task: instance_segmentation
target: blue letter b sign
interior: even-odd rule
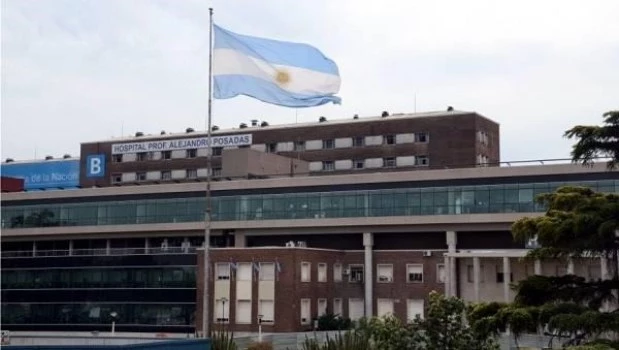
[[[86,177],[104,177],[105,173],[105,154],[98,154],[96,155],[91,155],[87,156],[86,163],[87,161],[86,168]]]

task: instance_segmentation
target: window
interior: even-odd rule
[[[275,264],[273,263],[260,263],[259,265],[260,269],[259,278],[260,281],[271,281],[275,280]]]
[[[365,138],[362,136],[356,136],[358,137],[353,137],[353,147],[363,147],[365,143]]]
[[[296,141],[294,144],[294,151],[305,151],[305,141]]]
[[[377,282],[382,283],[391,283],[393,280],[393,265],[389,264],[378,264],[377,267]]]
[[[139,181],[145,181],[147,179],[146,174],[145,172],[137,172],[136,175],[136,180]]]
[[[362,283],[364,280],[364,266],[362,265],[350,265],[349,272],[349,282]]]
[[[415,159],[415,165],[418,166],[428,166],[429,164],[429,158],[426,156],[416,156]]]
[[[393,157],[389,157],[387,158],[383,158],[383,166],[386,167],[395,167],[396,165],[396,159]]]
[[[252,281],[252,264],[250,263],[238,263],[236,271],[236,280],[239,281]]]
[[[363,169],[365,161],[362,159],[356,159],[358,160],[353,160],[353,169]]]
[[[379,317],[383,317],[391,315],[393,315],[394,311],[394,304],[393,299],[379,299],[381,298],[377,299],[377,316]]]
[[[412,283],[419,283],[423,282],[423,265],[421,264],[408,264],[407,267],[407,282]]]
[[[237,302],[236,317],[236,323],[239,324],[250,324],[251,322],[251,314],[252,308],[251,301],[249,300],[238,300]]]
[[[228,322],[229,320],[229,299],[224,297],[225,298],[216,299],[216,304],[215,302],[214,308],[215,322]]]
[[[116,173],[111,175],[111,182],[114,183],[118,183],[122,182],[122,174],[118,173]]]
[[[325,171],[331,171],[335,170],[334,161],[323,161],[322,164],[322,170]]]
[[[600,265],[589,265],[587,269],[588,271],[588,280],[591,281],[596,281],[601,279],[602,277],[601,273],[601,269]]]
[[[467,268],[467,282],[472,283],[474,282],[474,266],[472,265],[468,265]],[[480,281],[478,282],[482,283],[485,282],[485,269],[484,265],[480,265]]]
[[[446,279],[446,274],[445,265],[443,264],[437,264],[437,283],[445,283]]]
[[[187,169],[186,172],[186,178],[191,179],[197,178],[197,169]]]
[[[186,157],[189,158],[196,158],[197,156],[197,149],[189,149],[187,150],[186,151]]]
[[[323,149],[331,149],[335,148],[335,143],[333,139],[328,139],[330,140],[323,140]]]
[[[172,176],[171,175],[171,171],[167,170],[169,171],[162,171],[161,174],[161,179],[164,180],[171,180]]]
[[[308,262],[302,262],[301,265],[301,282],[310,282],[311,280],[311,264]]]
[[[387,145],[394,145],[395,143],[395,136],[393,135],[385,135],[383,139],[384,144]]]
[[[216,279],[219,280],[229,280],[230,278],[230,264],[228,263],[217,263],[215,269],[216,267]]]
[[[266,152],[269,153],[276,153],[277,151],[277,143],[269,143],[267,144],[266,145]]]
[[[340,263],[336,263],[333,267],[333,278],[334,282],[341,282],[342,280],[342,266]]]
[[[422,299],[408,299],[407,302],[407,320],[409,323],[414,321],[418,315],[421,318],[425,317],[424,316],[424,300]]]
[[[172,155],[172,152],[170,151],[162,151],[162,159],[167,160],[171,159]]]
[[[360,298],[353,298],[349,299],[349,317],[352,321],[356,321],[364,317],[364,299]]]
[[[335,298],[333,301],[333,314],[336,315],[343,316],[343,306],[342,299],[340,298]]]
[[[421,132],[415,134],[415,142],[422,143],[427,143],[429,138],[427,133],[423,132]]]
[[[222,168],[220,167],[214,167],[213,169],[212,167],[213,177],[220,177],[222,174]]]
[[[301,299],[301,317],[300,321],[302,325],[305,325],[310,324],[311,320],[311,299]]]
[[[116,154],[112,155],[112,162],[115,163],[119,163],[123,161],[123,155],[121,154]]]
[[[147,152],[140,152],[136,154],[136,160],[139,161],[143,161],[147,160]]]
[[[327,282],[327,264],[325,263],[320,263],[316,266],[318,266],[318,276],[317,278],[318,282]]]
[[[212,150],[212,155],[215,156],[221,156],[223,151],[223,148],[221,147],[214,147],[210,150]]]
[[[318,317],[322,316],[326,314],[327,314],[327,299],[326,299],[320,298],[322,299],[318,299],[317,306],[317,311]]]
[[[259,304],[258,312],[261,317],[260,316],[261,323],[274,323],[274,301],[272,300],[261,300],[260,299]]]

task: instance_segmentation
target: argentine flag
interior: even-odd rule
[[[339,90],[341,82],[337,65],[314,47],[304,44],[279,41],[236,34],[214,25],[213,70],[214,99],[227,99],[242,95],[252,97],[267,103],[296,108],[317,106],[329,103],[339,104],[342,100],[335,95]]]

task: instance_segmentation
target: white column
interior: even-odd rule
[[[372,272],[373,262],[372,256],[373,240],[373,233],[363,233],[364,254],[365,266],[364,265],[365,274],[364,278],[365,284],[365,314],[366,318],[371,318],[373,314],[373,276]]]
[[[111,241],[112,240],[108,239],[106,241],[106,255],[110,255],[111,253]]]
[[[537,259],[536,259],[534,263],[534,274],[537,275],[542,275],[542,267],[541,260]]]
[[[449,296],[457,296],[457,292],[458,278],[456,271],[456,267],[457,257],[451,257],[450,259],[449,266],[447,266],[450,282],[449,286],[450,290]],[[448,248],[449,253],[456,253],[457,237],[457,233],[454,231],[446,231],[446,241]]]
[[[567,269],[567,274],[570,275],[574,275],[575,271],[574,261],[571,259],[568,260]]]
[[[475,302],[479,302],[480,300],[480,258],[478,257],[474,257],[473,260],[473,272],[474,294],[474,298]]]
[[[73,244],[74,246],[73,240],[69,240],[69,242],[68,255],[71,256],[73,255]]]
[[[32,252],[32,256],[36,256],[37,247],[36,242],[37,241],[33,241]]]
[[[504,257],[503,260],[503,266],[504,282],[503,286],[504,292],[504,302],[509,303],[510,301],[510,290],[511,276],[510,261],[508,257]]]
[[[147,254],[149,253],[150,241],[148,237],[145,238],[144,247],[144,253]]]
[[[608,279],[608,272],[607,259],[604,257],[600,257],[600,266],[601,272],[600,270],[601,279],[603,280]]]
[[[444,293],[446,297],[450,297],[450,285],[453,277],[450,274],[450,268],[449,270],[450,263],[450,259],[446,254],[444,257],[444,268],[445,274]]]
[[[235,247],[240,248],[246,247],[246,237],[245,232],[239,231],[235,231],[234,236],[234,243]]]

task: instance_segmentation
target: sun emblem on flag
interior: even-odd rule
[[[285,85],[290,82],[290,77],[289,73],[283,70],[277,70],[276,73],[275,78],[276,82],[280,85]]]

